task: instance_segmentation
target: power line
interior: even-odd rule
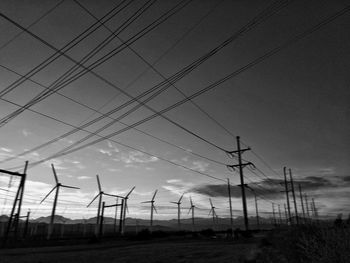
[[[189,100],[194,98],[216,87],[234,77],[262,62],[268,58],[276,54],[285,48],[289,47],[292,44],[302,39],[331,22],[340,16],[345,14],[346,12],[350,11],[350,5],[323,20],[314,26],[299,34],[289,39],[282,44],[259,57],[237,70],[204,88],[196,92],[189,96],[185,99],[181,100],[174,104],[146,118],[131,125],[130,126],[134,127],[150,120],[166,112],[183,104]],[[50,159],[69,154],[104,140],[105,139],[98,139],[94,141],[65,152],[62,152],[56,155],[53,155],[45,159],[45,161]],[[128,129],[123,129],[105,136],[106,140]]]
[[[240,30],[220,45],[202,57],[185,68],[187,70],[187,74],[197,67],[206,60],[215,54],[221,49],[230,43],[242,34],[251,29],[259,23],[261,23],[267,17],[271,15],[271,13],[262,12],[262,14],[260,14]],[[164,116],[161,116],[180,128],[198,138],[209,144],[221,150],[225,150],[220,147],[200,136],[187,129],[181,125],[175,122]],[[108,82],[108,83],[119,90],[124,94],[133,99],[131,102],[135,101],[135,100],[141,104],[154,112],[154,110],[146,105],[142,102],[138,101],[138,98],[134,98],[124,91],[119,89],[119,88],[114,86],[112,83]],[[168,79],[160,84],[169,83],[163,89],[156,94],[154,94],[147,100],[149,100],[156,96],[169,87],[173,84],[173,80]],[[126,114],[122,117],[126,116],[137,109],[142,106],[136,106]],[[185,70],[183,73],[180,71],[181,73],[175,76],[178,80],[184,76]],[[113,124],[112,122],[106,125],[99,130],[105,129]],[[82,142],[90,138],[90,136],[88,136],[83,139],[79,142]],[[150,90],[143,94],[142,93],[142,97],[148,93],[152,91]],[[194,63],[199,63],[195,67]],[[152,89],[154,90],[158,87],[156,86]],[[123,107],[124,107],[129,104],[124,104]],[[266,16],[262,16],[263,13]],[[116,109],[112,111],[114,113]],[[119,121],[121,118],[119,116]]]
[[[7,20],[9,22],[13,24],[17,27],[22,30],[21,33],[25,32],[41,42],[55,51],[55,53],[50,56],[38,65],[33,68],[22,77],[18,79],[0,92],[0,97],[2,97],[17,87],[29,78],[34,75],[53,62],[61,56],[65,56],[65,53],[74,47],[99,28],[104,23],[108,21],[118,14],[121,10],[117,9],[127,0],[125,0],[105,14],[101,19],[94,23],[77,36],[75,37],[61,48],[59,49],[56,48],[30,31],[8,17],[1,13],[0,12],[0,16]],[[129,4],[133,1],[134,0],[130,0]],[[125,5],[122,9],[126,7]]]
[[[14,21],[0,13],[0,16],[4,16],[6,19],[40,41],[52,49],[58,52],[71,61],[76,65],[82,68],[76,75],[58,83],[53,82],[58,85],[49,90],[41,93],[25,105],[20,109],[13,113],[5,117],[0,120],[0,127],[4,125],[9,121],[19,115],[23,111],[56,92],[57,90],[61,89],[82,76],[89,72],[94,76],[126,95],[129,94],[121,89],[92,70],[100,65],[120,52],[128,46],[125,45],[120,45],[109,52],[88,66],[85,66],[66,54],[65,52],[62,52],[42,39],[38,36],[19,25]],[[191,0],[184,0],[169,10],[129,39],[126,44],[129,45],[133,43],[167,20],[172,16],[184,8]],[[135,20],[138,16],[136,14]]]
[[[35,20],[30,24],[26,27],[27,30],[34,26],[35,25],[39,22],[44,18],[47,16],[60,6],[65,0],[61,0],[52,7],[49,9]],[[15,35],[10,39],[0,46],[0,50],[4,49],[7,46],[24,33],[24,31],[21,31]]]

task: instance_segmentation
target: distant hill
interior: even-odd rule
[[[85,219],[72,219],[59,215],[55,215],[55,220],[53,221],[57,224],[96,224],[96,217]],[[177,219],[171,219],[169,220],[154,220],[153,225],[155,230],[178,230],[178,224]],[[137,228],[140,229],[145,228],[150,226],[150,220],[144,219],[133,218],[127,217],[125,224],[128,229],[133,229]],[[195,225],[196,229],[214,228],[214,226],[212,218],[208,217],[209,218],[195,218]],[[230,218],[218,218],[215,228],[222,230],[230,228]],[[181,229],[186,230],[192,230],[192,218],[185,218],[181,220]],[[238,217],[233,219],[233,228],[244,228],[244,222],[243,217]],[[41,223],[50,224],[51,215],[46,217],[41,217],[34,219],[30,220],[30,222],[35,223]],[[263,218],[259,218],[261,226],[270,226],[270,219]],[[114,218],[108,217],[104,217],[104,224],[108,224],[110,225],[114,224]],[[8,222],[8,216],[6,215],[0,215],[0,222]],[[255,226],[256,221],[256,217],[250,217],[249,219],[250,225]],[[119,219],[117,219],[117,224],[119,224]]]

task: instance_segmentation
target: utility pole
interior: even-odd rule
[[[253,191],[255,200],[256,215],[257,227],[259,230],[260,228],[259,214],[258,212],[258,205],[256,193]]]
[[[281,226],[282,222],[282,217],[281,213],[280,204],[278,204],[279,220],[279,223]]]
[[[312,198],[312,204],[314,215],[316,219],[317,221],[318,219],[318,214],[315,204],[314,198]]]
[[[295,196],[294,185],[292,175],[291,169],[289,169],[289,172],[291,184],[291,188],[293,197],[294,205],[296,220],[296,221],[299,226],[299,218],[297,208],[296,198]]]
[[[238,136],[236,137],[237,145],[237,150],[235,151],[227,152],[231,157],[235,154],[239,155],[238,156],[238,165],[227,165],[228,168],[234,170],[238,166],[239,170],[241,185],[242,198],[243,210],[244,218],[245,230],[248,231],[249,229],[248,216],[247,212],[246,195],[245,193],[243,169],[245,166],[250,165],[254,166],[253,163],[249,162],[243,163],[242,160],[242,156],[240,155],[246,151],[250,150],[250,148],[241,149],[240,141],[240,137]]]
[[[307,194],[304,194],[304,196],[306,208],[307,215],[310,221],[310,212],[308,203],[308,199]]]
[[[304,206],[303,200],[303,196],[301,186],[301,184],[298,184],[299,188],[299,193],[302,210],[303,218],[304,223],[305,223],[306,217]]]
[[[288,216],[286,204],[284,202],[284,206],[285,216],[286,223],[288,226]]]
[[[286,199],[287,203],[288,213],[287,225],[289,220],[291,224],[291,214],[290,209],[289,194],[289,190],[287,177],[286,172],[286,167],[283,167],[284,176],[285,186]]]
[[[117,219],[118,209],[118,205],[119,197],[116,197],[116,206],[115,210],[114,223],[114,233],[116,233]]]
[[[272,203],[273,217],[274,226],[276,226],[276,222],[275,211],[274,203]]]
[[[233,222],[232,207],[231,192],[231,190],[229,178],[227,178],[228,186],[228,193],[229,199],[230,215],[230,221],[231,233],[232,235],[233,227]]]
[[[9,233],[13,227],[14,231],[15,237],[17,236],[18,225],[19,221],[18,219],[20,216],[21,209],[23,198],[24,189],[25,185],[26,175],[28,165],[28,161],[26,161],[23,173],[13,172],[5,170],[0,169],[0,173],[3,173],[20,177],[20,183],[17,190],[14,202],[12,208],[10,216],[8,221],[6,230],[3,242],[3,245],[5,245],[7,241]]]

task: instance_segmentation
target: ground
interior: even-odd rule
[[[87,262],[91,263],[98,262],[122,262],[159,263],[165,262],[172,263],[185,263],[194,262],[198,263],[205,262],[225,263],[246,262],[243,260],[253,258],[258,251],[258,242],[255,240],[241,240],[237,241],[221,239],[183,239],[181,240],[158,239],[143,241],[111,241],[94,244],[85,245],[65,246],[32,248],[0,249],[0,263],[14,262],[18,263],[31,262],[41,263],[52,262],[76,263],[83,262]]]

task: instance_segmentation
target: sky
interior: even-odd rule
[[[190,196],[196,206],[196,216],[208,217],[211,197],[220,217],[229,217],[227,182],[230,178],[234,218],[242,215],[242,202],[238,169],[232,172],[225,166],[238,164],[237,156],[231,158],[225,152],[237,150],[236,136],[240,136],[242,147],[251,149],[243,153],[244,161],[255,164],[244,168],[245,183],[257,194],[260,213],[266,217],[271,216],[272,202],[284,212],[283,166],[291,169],[297,191],[299,183],[310,201],[314,198],[320,217],[336,217],[338,213],[349,214],[350,166],[350,124],[349,120],[350,82],[350,29],[350,14],[348,10],[311,33],[294,42],[289,40],[301,34],[347,7],[347,1],[215,1],[203,0],[181,1],[158,1],[132,0],[126,1],[88,0],[84,1],[56,0],[17,1],[1,0],[0,8],[0,169],[23,172],[25,160],[29,161],[22,214],[30,209],[33,218],[50,215],[54,195],[39,203],[55,184],[51,164],[55,167],[60,183],[81,189],[61,189],[56,213],[71,218],[88,218],[96,215],[97,201],[86,207],[98,192],[96,177],[98,173],[104,193],[124,195],[135,185],[128,203],[130,217],[149,218],[150,206],[141,202],[150,200],[158,188],[155,205],[158,209],[157,219],[177,218],[177,207],[169,202],[177,201],[183,193],[182,209],[183,217],[188,217],[189,201]],[[19,179],[2,173],[0,177],[0,214],[9,214]],[[144,119],[223,79],[230,74],[230,78],[207,91],[149,120]],[[60,88],[6,122],[8,116],[49,88]],[[173,8],[182,5],[176,12],[143,35],[137,35],[147,26]],[[254,195],[247,188],[248,215],[255,216]],[[252,65],[253,61],[285,43],[290,43],[274,54]],[[75,79],[56,85],[73,66]],[[152,99],[152,93],[143,93],[156,86],[168,88]],[[90,71],[84,71],[88,66],[109,54],[114,54]],[[200,58],[202,63],[182,75],[176,74]],[[144,94],[140,101],[147,100],[141,105],[131,98]],[[115,198],[104,197],[106,204],[116,203]],[[87,54],[99,47],[98,52],[82,61]],[[62,136],[76,127],[83,128],[67,136]],[[109,19],[102,26],[96,19],[105,19],[106,14]],[[111,217],[115,213],[111,209],[104,214]],[[50,63],[41,64],[49,59],[54,58]],[[297,192],[298,210],[301,206]],[[173,82],[166,87],[166,79]],[[54,155],[59,152],[65,153],[59,157]]]

